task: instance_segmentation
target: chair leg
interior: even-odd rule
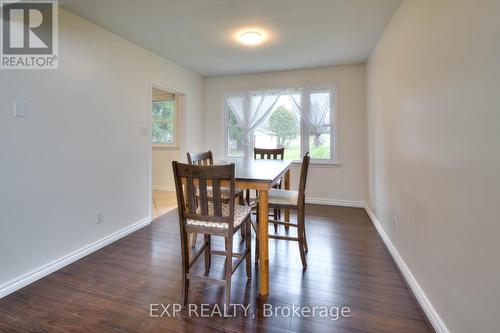
[[[304,249],[307,254],[308,251],[308,247],[306,235],[305,225],[304,224],[303,231],[303,235]]]
[[[299,231],[303,241],[304,250],[307,254],[308,250],[308,247],[306,235],[305,220],[305,213],[303,209],[299,209],[297,212],[298,220],[300,229],[297,231]]]
[[[245,205],[245,201],[243,192],[238,196],[238,200],[239,204],[240,205],[244,206]],[[246,237],[246,233],[244,229],[244,227],[243,225],[241,229],[240,227],[240,234],[242,242]]]
[[[301,260],[304,270],[307,266],[307,264],[305,256],[304,243],[302,237],[299,237],[299,248]]]
[[[188,298],[189,280],[187,279],[187,275],[189,272],[189,235],[187,232],[182,232],[182,238],[181,243],[182,249],[182,299],[181,301],[183,306],[187,305]]]
[[[233,235],[229,235],[225,237],[226,262],[226,266],[225,279],[226,283],[225,290],[225,304],[227,308],[231,303],[230,304],[231,287],[232,265],[232,257]]]
[[[245,242],[247,252],[245,260],[246,265],[246,269],[247,279],[252,279],[251,262],[251,215],[250,215],[245,223],[245,229],[246,233]]]
[[[284,211],[283,209],[283,214],[285,215],[285,219],[283,219],[287,222],[288,222],[289,222],[290,218],[289,218],[288,219],[288,221],[286,221],[287,220],[286,217],[287,215],[286,210],[287,212],[286,208]],[[290,226],[285,226],[285,230],[287,234],[290,230]],[[289,217],[290,217],[290,210],[288,210],[288,217]]]
[[[275,208],[273,210],[273,216],[274,220],[278,220],[278,210],[279,209]],[[274,223],[274,232],[277,233],[278,226],[277,223]]]
[[[195,247],[196,245],[197,237],[197,233],[191,233],[192,238],[191,241],[191,247]]]
[[[299,250],[302,263],[304,270],[307,266],[307,265],[305,253],[305,249],[307,245],[306,246],[304,242],[305,236],[305,230],[304,225],[305,227],[304,219],[304,215],[303,211],[298,211],[298,236],[299,242],[298,240],[299,246]]]
[[[205,251],[204,249],[205,255],[205,274],[208,275],[211,265],[211,235],[207,234],[204,235]]]

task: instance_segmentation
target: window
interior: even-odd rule
[[[177,142],[177,101],[176,95],[153,87],[152,119],[152,143],[157,146],[175,146]]]
[[[244,138],[244,133],[242,128],[238,127],[237,121],[235,116],[233,112],[228,109],[227,108],[228,112],[226,114],[228,118],[227,121],[227,154],[228,156],[239,157],[244,155],[244,144],[243,146]]]
[[[309,147],[309,151],[312,159],[333,159],[332,140],[332,120],[330,107],[331,105],[331,93],[328,91],[316,91],[309,94],[309,114],[310,120],[307,124],[306,132],[308,133],[305,145]]]
[[[253,156],[253,147],[268,148],[274,148],[285,147],[285,159],[298,160],[307,152],[311,153],[311,158],[317,162],[331,162],[337,159],[335,146],[336,142],[335,105],[335,89],[287,89],[276,91],[254,91],[226,94],[224,108],[226,123],[226,151],[228,156],[232,157]]]
[[[301,160],[301,123],[300,118],[294,110],[288,96],[282,94],[278,99],[269,116],[260,127],[253,132],[253,147],[266,148],[277,148],[286,147],[284,159]],[[296,98],[300,98],[299,94]]]

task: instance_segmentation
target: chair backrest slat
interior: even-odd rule
[[[187,176],[186,181],[186,189],[188,201],[188,209],[189,213],[193,214],[196,213],[196,190],[194,185],[193,178]]]
[[[275,148],[271,149],[265,148],[256,148],[255,146],[254,151],[254,159],[278,159],[283,160],[284,158],[284,154],[285,148]]]
[[[201,212],[202,215],[209,215],[208,203],[207,184],[206,179],[204,178],[200,178],[199,181],[199,200]]]
[[[208,166],[213,165],[213,155],[211,151],[206,151],[208,152],[194,153],[189,153],[188,151],[187,155],[188,163],[192,165],[201,165]]]
[[[235,164],[210,166],[184,164],[174,161],[172,163],[174,174],[179,211],[179,217],[181,224],[181,230],[185,230],[187,219],[210,222],[228,223],[228,232],[232,232],[234,218],[235,202]],[[221,189],[221,182],[225,182],[224,186],[229,188],[231,194],[228,199],[229,201],[229,215],[223,215]],[[208,190],[210,185],[213,194],[209,197]]]
[[[214,207],[214,216],[222,216],[222,208],[221,201],[222,203],[221,191],[220,180],[216,178],[215,177],[212,181],[212,198]]]

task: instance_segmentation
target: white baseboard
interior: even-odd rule
[[[152,189],[155,191],[167,191],[171,192],[176,191],[175,187],[174,185],[168,186],[170,185],[152,185]]]
[[[364,208],[364,203],[362,202],[354,201],[342,200],[328,199],[320,198],[306,197],[306,203],[314,204],[327,205],[335,206],[352,207]]]
[[[406,281],[429,320],[433,327],[437,333],[449,333],[448,329],[417,281],[395,247],[378,220],[369,206],[365,203],[364,207],[371,220],[392,256],[399,269],[402,273]]]
[[[0,285],[0,299],[54,272],[74,262],[131,233],[151,223],[151,218],[146,218],[133,224],[97,241],[58,259],[51,262],[7,283]]]
[[[351,207],[364,208],[364,202],[358,201],[340,200],[309,197],[306,197],[306,203],[314,204],[327,205],[336,206]],[[153,185],[153,190],[162,191],[176,191],[175,186]]]

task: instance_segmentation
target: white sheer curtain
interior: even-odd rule
[[[310,129],[311,134],[314,134],[315,138],[315,143],[320,140],[321,133],[322,129],[325,125],[329,125],[330,107],[332,95],[330,91],[319,90],[321,91],[303,91],[303,93],[299,94],[291,92],[287,92],[287,95],[292,105],[295,112],[306,122]]]
[[[269,116],[275,105],[282,93],[281,91],[252,91],[233,94],[225,94],[225,101],[235,117],[238,127],[242,129],[243,133],[244,156],[248,158],[252,142],[252,133],[264,123]]]

